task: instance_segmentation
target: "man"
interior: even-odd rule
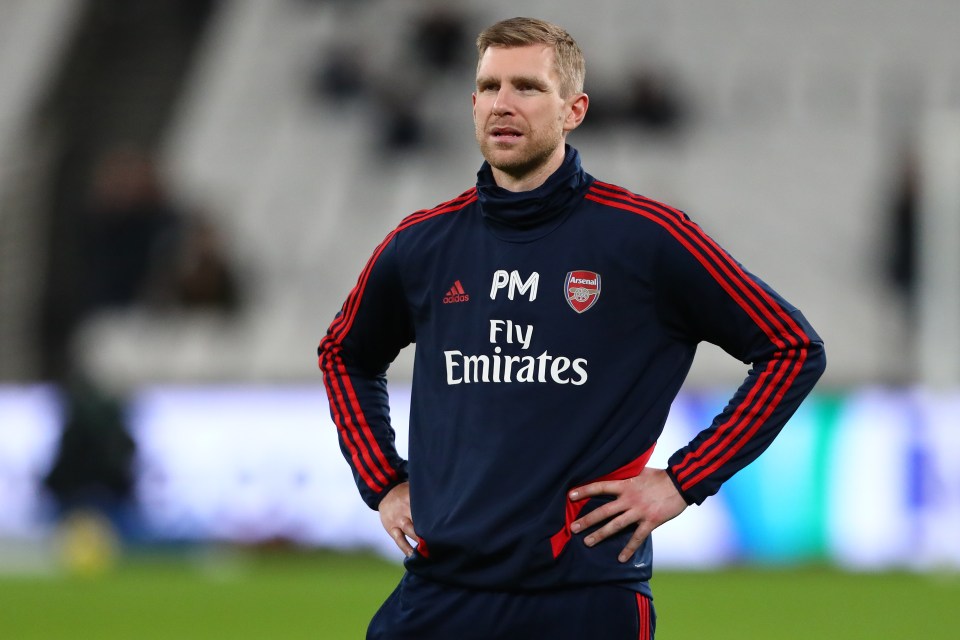
[[[727,478],[759,456],[813,386],[826,364],[821,340],[798,311],[732,259],[680,211],[589,176],[565,138],[583,121],[589,102],[583,91],[584,63],[579,47],[563,28],[537,20],[516,17],[481,32],[473,110],[477,140],[484,159],[476,187],[439,206],[411,214],[378,246],[320,345],[319,360],[341,444],[363,497],[407,557],[405,577],[371,622],[368,638],[652,638],[656,623],[649,585],[652,569],[650,531],[716,492]],[[661,470],[645,466],[694,357],[696,344],[706,339],[753,367],[725,410]],[[398,456],[389,419],[385,372],[401,348],[416,341],[408,462]]]

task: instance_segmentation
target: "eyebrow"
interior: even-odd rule
[[[527,84],[542,90],[548,89],[548,84],[538,77],[522,75],[520,76],[512,76],[507,79],[508,82],[515,85],[520,84]],[[491,84],[497,84],[499,80],[491,76],[479,76],[476,80],[477,87],[487,86]]]

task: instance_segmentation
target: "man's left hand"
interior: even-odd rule
[[[600,481],[570,491],[571,500],[578,501],[601,495],[613,495],[615,499],[573,522],[571,528],[576,534],[606,520],[602,527],[588,535],[583,542],[590,547],[632,525],[636,525],[635,531],[617,558],[621,562],[627,562],[654,529],[682,513],[687,505],[664,469],[644,468],[638,476],[624,480]]]

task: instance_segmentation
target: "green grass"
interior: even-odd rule
[[[328,553],[268,553],[246,554],[224,552],[200,554],[170,554],[129,558],[104,575],[90,577],[58,575],[0,576],[0,638],[14,640],[94,639],[99,640],[280,639],[313,638],[332,640],[362,638],[369,618],[398,581],[402,568],[371,556]],[[857,639],[956,638],[960,627],[960,575],[927,575],[907,573],[853,574],[832,569],[807,567],[798,569],[738,569],[719,572],[660,572],[653,583],[659,620],[659,640],[773,638],[780,640],[820,638]]]
[[[403,568],[369,556],[277,553],[246,555],[219,552],[200,555],[166,555],[126,560],[108,573],[94,577],[64,576],[0,578],[0,638],[14,640],[94,639],[99,640],[279,639],[308,638],[336,639],[362,638],[369,618],[397,583]]]
[[[906,639],[943,640],[960,638],[960,574],[932,575],[909,573],[847,573],[835,569],[806,567],[801,569],[750,569],[728,570],[716,573],[668,573],[656,575],[652,583],[658,615],[658,638],[669,639],[709,638],[713,640],[746,639],[808,640],[812,638],[852,640]]]

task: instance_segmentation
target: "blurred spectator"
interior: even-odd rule
[[[95,169],[90,202],[82,214],[85,223],[81,250],[82,264],[86,270],[85,285],[85,311],[89,312],[104,308],[125,307],[143,301],[148,283],[157,271],[167,266],[183,218],[164,193],[152,158],[140,150],[129,147],[117,147],[106,152]]]
[[[680,133],[690,120],[691,109],[677,77],[664,67],[645,62],[623,70],[612,79],[596,84],[589,84],[586,91],[595,99],[591,101],[590,110],[591,117],[585,124],[586,130],[636,125],[653,134],[670,135]]]
[[[473,47],[465,15],[457,9],[438,3],[431,4],[415,16],[412,31],[399,58],[393,61],[393,66],[404,65],[403,70],[387,75],[379,82],[375,94],[380,148],[390,152],[416,151],[428,142],[423,105],[429,102],[429,94],[437,83],[438,75],[457,68],[472,55]],[[435,122],[431,124],[430,142],[436,141],[442,134]],[[414,64],[406,63],[409,58]]]
[[[133,534],[134,475],[133,470],[135,444],[127,428],[124,408],[119,401],[109,396],[84,377],[75,377],[63,388],[64,408],[64,426],[52,468],[43,482],[56,501],[59,520],[78,512],[102,514],[121,535]]]
[[[431,2],[413,16],[410,31],[404,35],[397,48],[385,47],[390,53],[387,59],[369,63],[365,56],[369,52],[357,50],[354,39],[335,45],[323,53],[310,79],[312,91],[320,98],[336,106],[360,99],[366,106],[370,106],[374,121],[371,125],[377,150],[390,153],[420,150],[427,142],[424,106],[441,75],[468,62],[473,51],[473,45],[465,12],[438,2]],[[430,143],[442,135],[438,123],[431,123]]]
[[[668,132],[678,129],[684,122],[687,110],[680,95],[678,82],[662,69],[638,67],[631,76],[625,103],[626,116],[650,129]]]
[[[918,260],[917,249],[917,225],[919,186],[918,164],[914,152],[905,152],[894,183],[894,191],[891,195],[889,213],[887,260],[887,271],[890,283],[903,299],[905,307],[912,316],[916,296]]]
[[[153,285],[153,295],[161,307],[172,307],[189,310],[205,310],[229,313],[237,311],[240,306],[240,289],[237,276],[226,255],[218,229],[207,219],[193,215],[182,227],[170,268],[157,275]]]
[[[88,269],[86,281],[87,314],[105,308],[118,308],[142,305],[158,308],[200,309],[233,312],[239,308],[239,284],[234,270],[228,259],[218,230],[210,220],[176,207],[165,193],[152,158],[137,149],[121,147],[109,151],[98,166],[93,180],[91,204],[84,213],[86,231],[82,248],[83,262]]]
[[[378,92],[377,102],[378,118],[378,141],[381,148],[389,152],[398,152],[415,150],[425,143],[425,129],[422,115],[419,109],[420,101],[414,98],[416,91],[403,87],[385,87]]]
[[[471,39],[468,33],[465,17],[456,10],[446,6],[435,6],[428,9],[416,18],[412,41],[412,49],[420,61],[439,71],[447,71],[456,67],[466,59],[466,54],[472,54]]]
[[[150,154],[137,147],[121,145],[107,149],[95,164],[82,203],[73,207],[69,215],[73,232],[63,251],[68,256],[56,286],[49,289],[41,332],[46,376],[55,380],[63,380],[71,371],[72,342],[78,330],[105,310],[213,309],[231,313],[239,308],[240,284],[226,256],[216,228],[207,220],[194,221],[195,213],[175,203],[162,182],[155,160]]]
[[[331,49],[324,54],[320,62],[314,78],[314,87],[316,91],[322,98],[335,102],[342,103],[362,96],[366,90],[368,81],[366,71],[355,48],[347,46],[339,46]]]

